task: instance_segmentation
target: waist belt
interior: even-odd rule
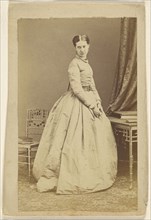
[[[82,86],[83,90],[86,91],[92,91],[92,89],[90,85],[86,86]]]

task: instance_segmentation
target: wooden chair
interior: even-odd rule
[[[27,110],[26,127],[26,136],[24,137],[19,137],[18,146],[18,163],[27,165],[28,171],[28,175],[30,179],[31,176],[31,171],[33,163],[38,147],[41,136],[48,116],[49,112],[48,110],[38,109],[29,109]]]

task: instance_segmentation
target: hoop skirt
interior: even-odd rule
[[[55,189],[57,194],[76,194],[89,193],[106,189],[112,186],[115,180],[117,172],[117,153],[116,144],[110,122],[103,111],[100,118],[96,118],[89,106],[95,106],[97,102],[100,102],[100,98],[95,87],[92,70],[88,62],[84,62],[77,57],[69,64],[69,73],[70,89],[61,96],[54,105],[49,114],[40,142],[33,166],[33,174],[37,181],[37,188],[39,192],[51,191]],[[91,89],[87,91],[83,88],[88,87],[88,84]]]

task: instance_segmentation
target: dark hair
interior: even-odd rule
[[[86,35],[77,35],[73,37],[72,41],[74,46],[76,46],[76,43],[82,40],[82,41],[86,41],[88,45],[90,42],[90,40],[88,36]]]

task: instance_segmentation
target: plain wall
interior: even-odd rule
[[[94,79],[99,93],[102,99],[104,110],[108,107],[115,75],[118,54],[120,34],[120,18],[67,18],[69,19],[52,18],[50,19],[20,19],[18,22],[18,95],[18,103],[19,135],[25,135],[26,119],[26,115],[27,109],[34,108],[50,109],[60,96],[67,90],[68,84],[68,75],[67,71],[69,63],[75,55],[75,51],[72,42],[73,35],[82,34],[87,34],[90,38],[90,49],[88,57],[90,65],[91,65],[94,72]]]

